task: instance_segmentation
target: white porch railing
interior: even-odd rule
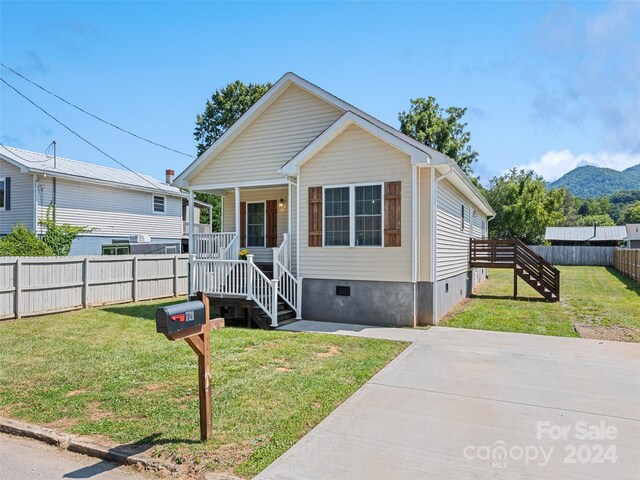
[[[273,273],[274,279],[278,280],[279,294],[285,302],[291,306],[295,310],[297,319],[301,319],[301,292],[302,278],[296,279],[289,270],[289,247],[290,249],[288,234],[284,232],[283,237],[283,241],[279,247],[273,248]]]
[[[237,251],[234,257],[233,254],[235,252],[230,251],[230,247],[237,243],[237,236],[235,232],[225,232],[221,233],[193,233],[193,246],[190,246],[190,253],[194,254],[199,259],[237,259]]]
[[[191,293],[202,291],[209,294],[230,295],[242,295],[253,301],[270,316],[272,327],[278,327],[278,280],[270,280],[253,262],[253,255],[247,255],[247,260],[206,259],[191,257]]]

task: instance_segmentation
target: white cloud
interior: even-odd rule
[[[532,170],[543,177],[548,181],[554,181],[569,171],[579,166],[589,165],[609,168],[620,171],[635,165],[640,164],[640,154],[620,153],[603,152],[574,154],[569,149],[558,151],[552,150],[541,156],[539,160],[534,160],[527,164],[518,166],[517,169],[523,169]]]

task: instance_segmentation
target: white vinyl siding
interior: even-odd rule
[[[191,185],[196,189],[198,185],[242,184],[251,181],[281,180],[283,177],[278,170],[342,115],[344,112],[296,85],[291,85],[260,115],[190,181]]]
[[[308,278],[327,279],[395,281],[411,282],[411,170],[410,157],[394,147],[356,126],[351,126],[342,133],[302,166],[300,177],[300,257],[301,275]],[[378,184],[387,181],[402,181],[402,214],[401,247],[375,248],[327,247],[308,247],[308,187],[329,186],[339,184]]]
[[[33,231],[34,214],[33,193],[33,175],[26,173],[21,173],[19,168],[10,163],[0,159],[0,178],[11,177],[10,210],[0,210],[0,235],[11,233],[12,226],[16,224],[22,224]]]
[[[436,247],[437,279],[442,280],[468,271],[469,256],[470,222],[470,202],[465,198],[446,180],[439,181],[437,187],[437,214]],[[465,216],[465,228],[461,229],[462,219],[462,206],[464,206]]]
[[[159,238],[182,238],[182,198],[165,196],[165,214],[153,214],[151,206],[151,193],[80,182],[75,182],[58,178],[56,186],[56,222],[95,228],[87,235],[98,236],[121,236],[126,237],[138,234],[144,234]],[[51,177],[38,177],[36,185],[38,194],[38,218],[45,218],[47,208],[51,202],[53,190]]]
[[[275,187],[277,188],[254,189],[240,190],[240,200],[244,202],[265,202],[268,200],[278,200],[283,199],[285,203],[285,209],[278,207],[277,214],[277,244],[280,245],[283,239],[283,233],[287,233],[288,217],[288,210],[293,207],[295,209],[295,204],[288,200],[288,191],[287,187]],[[228,191],[224,198],[224,210],[223,214],[224,218],[223,231],[228,232],[235,232],[235,198],[234,191]],[[246,247],[254,256],[254,261],[260,263],[265,262],[270,263],[273,257],[272,252],[272,248],[262,247]],[[293,218],[295,218],[295,210],[293,210]],[[295,187],[292,194],[295,196]]]

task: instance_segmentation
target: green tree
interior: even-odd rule
[[[564,200],[565,192],[561,190],[548,190],[542,177],[535,175],[533,171],[518,170],[514,168],[500,177],[495,177],[491,180],[487,195],[488,200],[496,212],[496,216],[489,224],[491,237],[510,238],[516,237],[529,244],[539,243],[543,240],[546,227],[560,224],[564,219],[562,208]]]
[[[0,238],[0,256],[53,256],[54,252],[40,239],[31,231],[27,229],[24,225],[13,225],[11,233]]]
[[[45,227],[46,231],[42,239],[45,245],[57,256],[67,256],[74,240],[80,233],[88,233],[94,229],[81,226],[73,226],[69,224],[56,224],[55,219],[55,206],[49,205],[46,215],[46,219],[39,221],[39,224]]]
[[[398,116],[400,123],[400,130],[407,135],[455,160],[462,170],[468,175],[473,175],[472,164],[477,160],[478,152],[472,149],[469,144],[471,136],[467,129],[467,123],[460,122],[467,110],[466,108],[450,107],[445,110],[439,105],[434,97],[412,99],[409,111],[402,111]]]
[[[272,85],[271,83],[261,84],[245,84],[238,80],[220,89],[216,90],[206,102],[204,112],[197,115],[194,136],[197,142],[197,151],[199,156],[232,126],[254,103],[261,98]],[[220,218],[221,206],[220,197],[200,192],[196,192],[195,197],[199,200],[211,204],[213,208],[213,231],[221,231]],[[203,209],[200,213],[200,223],[209,223],[209,213],[207,209]]]
[[[588,215],[579,218],[578,226],[592,226],[595,222],[599,226],[614,226],[615,224],[614,220],[612,219],[610,215],[606,214],[599,214],[595,215]]]
[[[621,219],[621,223],[627,224],[628,223],[640,223],[640,200],[626,207],[623,213]]]

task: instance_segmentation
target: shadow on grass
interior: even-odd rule
[[[174,444],[196,444],[201,442],[197,440],[190,439],[162,438],[160,433],[155,433],[132,443],[120,445],[109,450],[106,458],[95,464],[64,474],[64,478],[90,478],[111,470],[118,468],[120,464],[113,461],[122,455],[130,456],[140,454],[157,445]]]
[[[606,267],[606,270],[613,276],[621,282],[626,286],[627,290],[634,292],[640,297],[640,286],[635,282],[631,279],[625,276],[614,267]]]
[[[480,299],[508,300],[523,302],[547,302],[546,298],[538,297],[525,297],[519,296],[515,298],[511,295],[490,295],[476,294],[472,294],[469,298]]]
[[[184,299],[167,298],[164,302],[160,300],[151,304],[148,303],[117,305],[100,308],[106,312],[138,318],[142,320],[151,320],[155,321],[156,312],[159,307],[181,303],[185,301]]]

